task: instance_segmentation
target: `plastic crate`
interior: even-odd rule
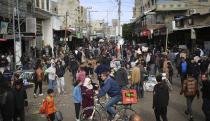
[[[120,91],[122,92],[122,103],[125,104],[136,104],[137,102],[137,94],[136,90],[132,89],[128,89]]]

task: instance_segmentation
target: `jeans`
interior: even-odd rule
[[[111,99],[106,103],[105,107],[107,111],[111,116],[115,116],[116,112],[116,111],[113,106],[121,100],[121,95],[116,95],[118,96],[111,97]]]
[[[161,117],[163,121],[168,121],[167,116],[167,107],[163,107],[159,108],[155,108],[154,111],[156,117],[156,121],[161,121],[160,118]]]
[[[192,104],[194,97],[195,96],[188,96],[187,98],[186,96],[187,109],[188,110],[186,110],[189,115],[191,116],[192,114]]]
[[[56,84],[56,80],[49,80],[48,84],[48,88],[51,89],[53,89],[55,92]]]
[[[35,81],[35,85],[34,94],[38,93],[37,92],[38,86],[39,88],[39,94],[42,94],[42,81]]]
[[[61,94],[59,93],[64,92],[64,85],[65,87],[64,77],[59,77],[61,78],[57,78],[57,85],[58,93]]]
[[[204,114],[206,118],[206,121],[210,121],[210,100],[205,98],[204,97],[203,102],[202,109]]]

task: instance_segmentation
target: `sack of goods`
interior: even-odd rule
[[[145,81],[143,87],[145,91],[152,92],[154,88],[154,87],[157,83],[156,78],[155,76],[149,76],[147,81]]]
[[[136,90],[132,89],[124,89],[126,90],[122,90],[122,103],[125,104],[136,104],[137,102],[137,94]]]

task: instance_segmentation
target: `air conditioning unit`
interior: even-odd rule
[[[197,13],[197,10],[195,9],[190,9],[189,11],[189,15],[192,15]]]

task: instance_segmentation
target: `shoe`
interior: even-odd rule
[[[117,121],[120,117],[119,113],[118,115],[117,113],[112,121]]]
[[[39,96],[43,96],[43,93],[42,93],[40,94],[39,95]]]
[[[184,113],[187,115],[189,115],[189,113],[186,109]]]
[[[76,121],[81,121],[78,119],[76,119]]]
[[[38,95],[34,93],[34,98],[38,97],[36,96]]]
[[[193,116],[191,115],[189,119],[189,121],[193,121]]]

